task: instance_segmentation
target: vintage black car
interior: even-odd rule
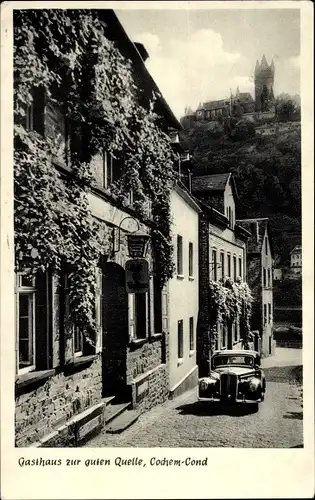
[[[240,403],[253,404],[257,405],[264,400],[266,385],[265,377],[263,371],[260,366],[260,356],[258,352],[247,350],[222,350],[220,351],[215,351],[211,359],[210,366],[210,372],[208,377],[204,377],[199,380],[199,400],[203,401],[227,403],[235,404]]]

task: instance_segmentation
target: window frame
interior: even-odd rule
[[[177,263],[177,276],[179,277],[183,277],[184,270],[183,269],[183,236],[179,234],[177,234],[177,243],[176,247]]]
[[[217,250],[216,248],[212,248],[211,257],[211,263],[212,265],[211,274],[214,281],[217,281]]]
[[[84,337],[83,333],[78,326],[74,323],[71,324],[70,319],[71,314],[71,310],[68,289],[69,291],[69,286],[68,282],[71,271],[65,271],[62,276],[63,278],[64,307],[64,320],[65,330],[67,330],[66,336],[72,329],[72,338],[71,336],[72,344],[72,352],[74,358],[82,357],[84,352]],[[76,350],[76,336],[78,332],[80,337],[79,341],[81,345],[79,350]]]
[[[266,288],[267,286],[267,271],[265,267],[263,269],[263,287]]]
[[[149,335],[149,324],[150,320],[149,313],[149,292],[136,294],[134,293],[128,293],[128,332],[130,341],[142,341],[147,339]],[[137,309],[139,306],[138,300],[145,300],[144,306],[145,310],[145,317],[144,321],[145,326],[144,331],[141,327],[141,337],[139,334],[140,331],[139,326],[139,309]]]
[[[231,254],[229,253],[227,253],[227,277],[230,278],[231,278]]]
[[[268,303],[268,323],[271,324],[272,324],[272,307],[271,303]]]
[[[234,282],[236,282],[237,276],[237,259],[236,255],[233,255],[233,278]]]
[[[188,260],[189,274],[189,278],[193,278],[194,276],[194,255],[193,242],[189,242],[188,249]]]
[[[31,372],[36,370],[36,278],[32,276],[32,286],[22,286],[22,278],[27,275],[22,272],[18,272],[15,277],[16,295],[16,340],[17,348],[16,346],[17,356],[17,374],[20,375]],[[19,357],[20,349],[20,331],[19,327],[20,319],[20,310],[19,303],[20,295],[32,295],[31,314],[32,312],[32,337],[31,342],[28,343],[28,351],[30,351],[30,343],[32,346],[32,355],[33,359],[31,364],[20,369],[20,361]],[[28,302],[28,313],[30,308],[30,304]],[[28,322],[30,325],[30,320]]]
[[[220,257],[221,273],[221,277],[222,281],[224,281],[225,275],[225,255],[224,251],[220,251]]]
[[[239,278],[242,279],[243,279],[243,274],[242,269],[243,271],[242,257],[238,257],[238,264],[239,270],[238,268],[239,274]]]
[[[177,321],[177,356],[178,362],[182,361],[184,357],[184,330],[183,319]]]
[[[190,317],[189,318],[189,343],[190,353],[194,352],[195,350],[195,343],[194,324],[194,317],[192,316]]]

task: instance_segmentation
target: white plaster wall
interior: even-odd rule
[[[198,312],[198,212],[187,203],[177,192],[173,191],[171,195],[171,209],[173,218],[172,233],[174,248],[174,254],[175,264],[177,261],[177,235],[181,235],[183,239],[183,276],[178,277],[176,271],[174,276],[169,283],[169,314],[170,336],[169,342],[170,354],[170,390],[174,389],[196,366],[196,335]],[[183,357],[181,361],[178,360],[178,342],[177,329],[179,320],[183,320]],[[194,317],[194,337],[195,349],[190,352],[189,331],[189,318]],[[189,242],[193,242],[193,277],[189,277]]]
[[[232,222],[233,220],[232,228],[234,228],[236,216],[235,218],[235,203],[232,188],[230,183],[229,182],[226,186],[226,188],[224,194],[224,204],[225,214],[228,218],[227,207],[231,207],[233,216]]]
[[[236,256],[237,262],[237,277],[239,276],[238,269],[238,262],[239,256],[242,260],[242,280],[246,281],[246,243],[236,238],[234,232],[228,228],[223,230],[213,225],[210,225],[210,236],[209,240],[210,256],[210,274],[213,280],[213,266],[211,265],[212,259],[212,250],[217,249],[217,263],[220,264],[220,252],[223,251],[225,256],[225,277],[227,277],[227,254],[231,254],[231,274],[232,280],[234,275],[233,266],[233,256]],[[221,279],[221,267],[218,266],[217,271],[217,279]]]

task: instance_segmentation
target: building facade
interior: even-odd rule
[[[251,323],[252,329],[259,332],[261,343],[260,349],[263,356],[268,356],[274,353],[273,326],[273,262],[271,241],[267,218],[239,220],[238,223],[252,234],[248,242],[247,269],[248,283],[252,291],[254,299]]]
[[[201,210],[183,183],[177,183],[171,194],[171,206],[173,221],[172,230],[174,247],[176,258],[176,269],[174,277],[169,281],[169,295],[170,299],[169,314],[169,344],[170,374],[170,396],[175,396],[188,389],[196,386],[198,382],[198,368],[196,363],[197,339],[197,327],[199,303],[199,276],[198,247],[198,215]]]
[[[154,258],[150,245],[146,259],[149,267],[149,291],[140,294],[126,293],[126,263],[129,258],[126,236],[138,229],[147,234],[155,228],[148,203],[146,220],[138,217],[132,189],[122,201],[110,193],[110,186],[120,174],[123,159],[117,160],[108,151],[100,151],[91,158],[93,179],[88,195],[88,202],[92,215],[98,222],[102,244],[98,264],[95,269],[96,285],[94,310],[97,332],[94,339],[87,339],[78,325],[70,324],[69,281],[72,269],[65,268],[57,272],[51,269],[32,278],[16,273],[16,362],[15,399],[16,407],[15,422],[16,446],[76,446],[109,423],[122,412],[131,410],[128,425],[139,413],[165,400],[169,393],[168,290],[159,286],[153,272]],[[149,103],[154,91],[158,97],[155,104],[164,131],[180,129],[180,125],[161,95],[144,65],[147,54],[144,47],[131,43],[113,11],[101,10],[98,15],[109,39],[114,40],[122,55],[131,61],[133,73],[141,94],[142,104]],[[61,154],[53,158],[51,168],[55,168],[63,179],[73,179],[73,173],[66,160],[66,120],[63,110],[45,97],[37,101],[35,96],[31,108],[27,110],[25,129],[35,131],[43,137],[58,137]]]
[[[246,281],[246,242],[249,235],[236,221],[235,212],[235,206],[237,198],[237,191],[233,176],[229,173],[193,177],[192,185],[193,192],[202,210],[199,219],[199,291],[198,351],[197,356],[200,377],[207,374],[209,367],[209,354],[211,347],[208,332],[210,321],[209,302],[210,304],[209,287],[210,280],[223,282],[228,278],[235,282],[239,280]],[[225,348],[229,349],[241,347],[241,333],[237,321],[230,324],[222,323],[218,325],[218,335],[215,348],[220,349]]]

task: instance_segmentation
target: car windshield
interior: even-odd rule
[[[253,367],[254,365],[254,359],[252,356],[240,355],[217,355],[219,356],[214,356],[213,361],[213,368],[224,365],[243,365]]]

